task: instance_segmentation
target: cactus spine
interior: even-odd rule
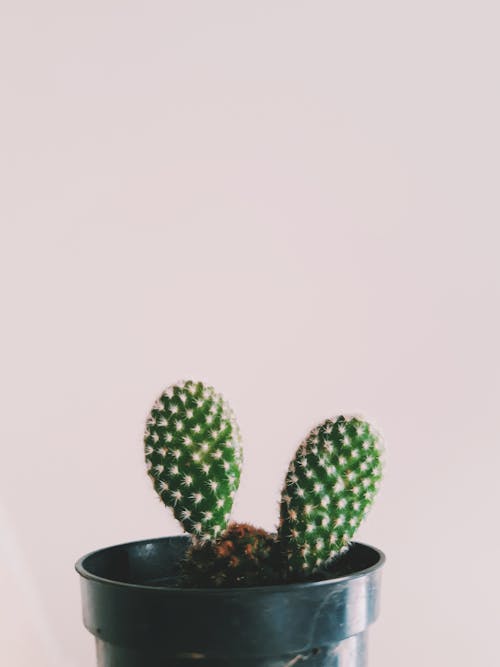
[[[192,536],[202,541],[215,539],[227,526],[232,508],[234,495],[239,485],[242,457],[240,432],[231,408],[213,388],[200,382],[186,381],[170,387],[157,399],[147,420],[144,438],[146,464],[155,489],[164,504],[172,508],[175,516]]]
[[[309,575],[321,569],[348,548],[349,543],[373,501],[381,476],[381,443],[379,434],[362,418],[341,416],[334,419],[328,419],[312,431],[299,447],[289,467],[282,495],[279,536],[287,559],[287,572],[289,577]]]

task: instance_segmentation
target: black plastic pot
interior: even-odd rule
[[[247,667],[291,667],[307,661],[307,667],[365,667],[367,663],[367,628],[378,616],[381,568],[385,560],[382,552],[364,544],[354,543],[331,579],[304,583],[232,589],[185,589],[175,587],[179,563],[188,544],[188,537],[179,536],[130,543],[99,550],[81,558],[76,565],[81,581],[84,625],[96,638],[98,667],[242,666]]]

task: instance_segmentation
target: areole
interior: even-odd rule
[[[179,564],[189,543],[189,536],[176,536],[136,542],[105,548],[82,557],[75,565],[81,580],[84,625],[96,637],[97,667],[173,667],[190,665],[231,667],[290,667],[304,663],[309,667],[367,667],[367,629],[378,617],[381,571],[385,557],[378,549],[359,543],[353,544],[332,573],[332,578],[303,583],[275,585],[248,588],[194,589],[176,587]]]

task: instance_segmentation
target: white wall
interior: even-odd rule
[[[347,2],[221,1],[206,2],[3,0],[0,8],[1,358],[1,418],[2,596],[3,617],[23,641],[0,641],[0,664],[31,667],[34,655],[51,667],[88,667],[94,661],[92,640],[81,624],[79,590],[72,563],[84,552],[113,543],[177,532],[178,527],[154,496],[144,469],[141,438],[145,416],[156,394],[167,384],[187,376],[207,380],[225,394],[238,414],[245,438],[245,471],[235,516],[272,528],[276,520],[278,494],[288,460],[311,425],[340,411],[361,411],[376,422],[388,440],[388,466],[382,492],[359,537],[387,551],[382,617],[371,633],[371,664],[375,667],[495,664],[499,585],[492,579],[498,561],[500,336],[499,222],[500,130],[498,6],[494,1]]]

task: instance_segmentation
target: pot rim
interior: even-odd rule
[[[336,584],[362,577],[367,575],[383,566],[386,560],[385,555],[380,549],[364,543],[354,541],[350,544],[359,544],[373,550],[378,556],[377,562],[369,567],[346,575],[313,581],[238,587],[239,586],[218,588],[212,587],[198,588],[141,584],[130,583],[102,577],[87,570],[84,562],[89,558],[107,549],[129,547],[137,544],[176,537],[186,538],[182,535],[168,536],[127,542],[113,545],[91,551],[77,560],[74,567],[78,574],[83,578],[101,584],[105,584],[124,589],[157,591],[159,593],[171,592],[177,594],[213,596],[226,595],[237,592],[244,594],[272,593],[277,594],[286,591],[294,591],[312,587],[317,588],[330,584]]]

